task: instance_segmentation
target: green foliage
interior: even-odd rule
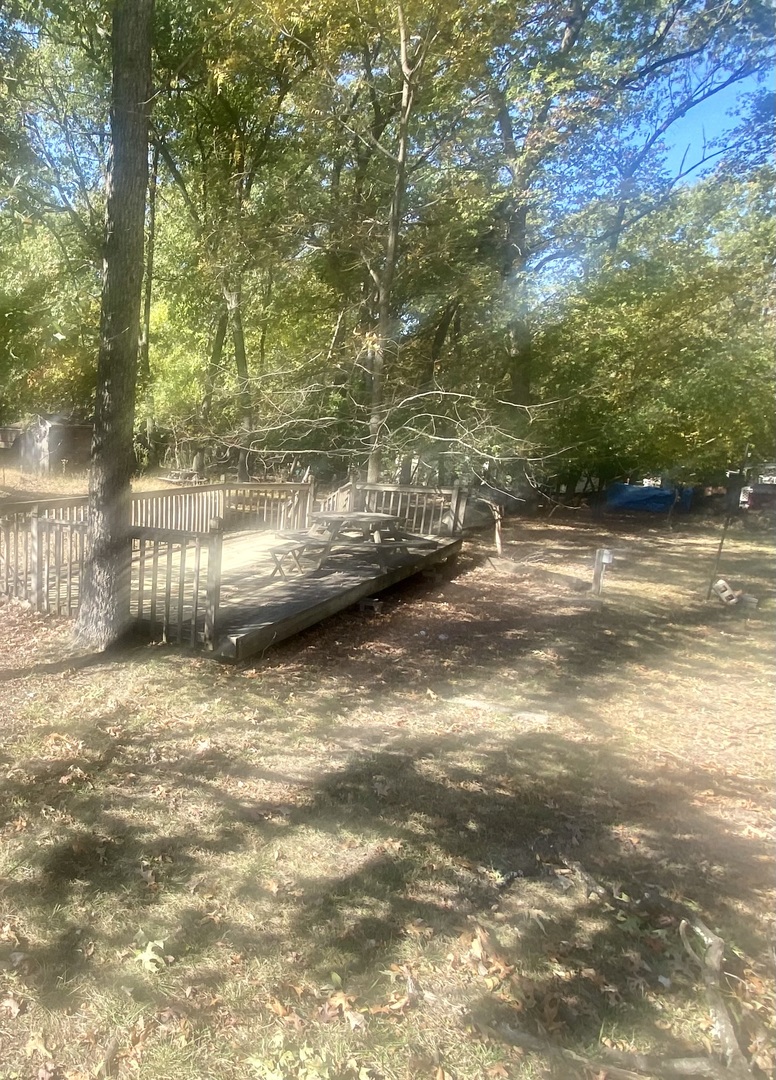
[[[749,443],[756,457],[769,459],[775,450],[772,411],[763,406],[773,395],[772,341],[773,319],[769,303],[768,259],[774,240],[771,172],[764,169],[747,183],[713,178],[679,195],[669,206],[637,227],[601,272],[566,301],[561,317],[545,329],[541,341],[544,398],[562,398],[541,420],[549,447],[563,439],[568,447],[563,460],[583,471],[606,475],[643,471],[668,471],[687,478],[700,478],[742,459]]]
[[[414,82],[386,357],[381,438],[388,455],[452,453],[462,463],[488,456],[548,456],[567,470],[680,469],[692,475],[738,458],[742,442],[769,448],[768,253],[772,245],[762,99],[756,99],[718,169],[692,190],[676,189],[664,155],[672,124],[726,84],[766,68],[771,48],[764,11],[756,0],[710,13],[700,0],[685,0],[673,22],[646,0],[619,0],[602,8],[525,7],[468,0],[453,10],[408,0],[402,10],[412,57],[425,56]],[[330,453],[361,464],[367,444],[377,288],[389,256],[386,237],[397,180],[396,152],[403,80],[397,7],[378,0],[265,0],[261,3],[159,0],[156,12],[154,138],[159,156],[148,378],[142,385],[137,418],[180,436],[275,450]],[[96,345],[107,120],[109,13],[102,0],[80,0],[75,6],[24,4],[0,25],[0,224],[0,368],[5,416],[36,407],[90,413]],[[218,328],[227,310],[230,325],[219,349]]]

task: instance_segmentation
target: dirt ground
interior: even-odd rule
[[[454,571],[384,593],[381,611],[347,611],[238,669],[153,646],[97,658],[73,650],[67,625],[8,604],[1,610],[3,715],[0,774],[5,777],[5,857],[0,864],[0,1062],[21,1061],[7,1076],[26,1077],[51,1059],[53,1076],[75,1080],[99,1065],[116,1036],[115,1074],[279,1078],[614,1077],[596,1057],[603,1050],[717,1058],[719,1047],[702,977],[679,936],[678,907],[698,914],[726,942],[723,994],[752,1076],[776,1076],[773,1025],[774,824],[773,550],[765,540],[730,530],[720,569],[728,581],[760,600],[756,609],[705,601],[721,528],[680,519],[672,530],[646,519],[593,522],[581,512],[507,524],[503,557],[496,558],[489,532],[471,536]],[[93,952],[68,967],[57,951],[68,927],[80,927]],[[603,546],[615,553],[600,599],[589,594],[594,551]],[[103,987],[132,983],[129,1014]],[[573,1049],[594,1064],[556,1058],[550,1047]],[[517,1029],[540,1041],[529,1053],[514,1044]],[[203,984],[220,1005],[192,1007]],[[199,1066],[180,1049],[197,1043]],[[119,921],[106,902],[128,905]],[[70,993],[69,1012],[53,989]],[[220,1050],[203,1039],[217,1029]]]

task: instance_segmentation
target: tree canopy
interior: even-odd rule
[[[772,457],[773,164],[768,152],[772,103],[758,81],[771,63],[771,14],[758,0],[720,6],[704,0],[598,0],[442,3],[436,0],[227,0],[158,0],[155,13],[150,163],[136,430],[139,455],[154,459],[163,444],[192,454],[200,445],[249,474],[253,455],[293,454],[326,472],[366,466],[373,478],[424,465],[438,476],[480,469],[483,460],[518,462],[538,476],[617,475],[654,470],[698,479],[739,460],[748,444],[760,457]],[[28,411],[62,411],[92,418],[98,341],[110,78],[110,5],[100,0],[45,4],[26,0],[0,14],[0,421]],[[673,127],[739,82],[749,88],[737,127],[676,163]]]

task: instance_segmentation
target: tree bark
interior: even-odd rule
[[[153,468],[158,464],[159,450],[156,429],[154,394],[150,368],[150,328],[153,286],[156,222],[156,202],[159,154],[156,144],[153,150],[151,168],[148,184],[148,221],[143,294],[143,307],[139,349],[139,367],[141,392],[144,399],[146,415],[146,436],[148,448],[148,466]]]
[[[253,425],[247,356],[242,318],[242,299],[241,282],[225,286],[224,293],[231,326],[236,368],[238,381],[238,399],[241,417],[240,426],[246,442],[250,437]],[[247,482],[250,478],[248,466],[248,448],[246,444],[239,447],[238,466],[238,481]]]
[[[131,545],[129,538],[131,479],[134,465],[133,432],[143,269],[144,217],[148,169],[148,122],[151,87],[150,67],[153,0],[114,0],[112,30],[112,65],[111,156],[108,169],[106,225],[94,437],[89,490],[89,522],[86,557],[76,632],[81,641],[100,651],[117,641],[129,627]]]
[[[219,368],[221,364],[228,323],[228,314],[226,308],[222,308],[218,315],[209,356],[205,379],[205,391],[202,406],[202,417],[205,423],[209,423],[212,409],[213,399]]]
[[[415,98],[416,77],[426,56],[422,50],[412,66],[409,59],[407,31],[402,3],[398,3],[397,11],[400,39],[400,54],[402,81],[402,94],[398,128],[397,151],[394,161],[394,183],[388,218],[385,253],[382,269],[374,274],[377,291],[377,328],[371,352],[371,392],[369,426],[369,453],[367,475],[367,483],[379,483],[382,461],[382,436],[385,419],[384,378],[387,350],[393,340],[394,323],[392,299],[392,286],[398,262],[403,203],[405,194],[409,141],[409,129]]]

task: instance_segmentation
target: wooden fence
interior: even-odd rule
[[[372,512],[389,513],[399,517],[403,526],[410,532],[426,535],[453,535],[462,532],[467,493],[457,485],[451,488],[436,488],[364,483],[351,481],[322,500],[321,507],[323,511],[332,512],[364,510]]]
[[[38,611],[73,616],[78,606],[78,586],[83,568],[86,521],[15,512],[6,514],[0,521],[0,592],[29,602]]]
[[[313,504],[314,489],[312,482],[300,483],[256,484],[257,483],[199,485],[195,487],[133,493],[132,499],[132,525],[137,527],[196,532],[206,532],[211,519],[220,518],[224,523],[224,528],[301,529],[306,526]]]
[[[213,646],[220,595],[221,554],[224,530],[244,528],[267,530],[306,528],[313,505],[314,484],[224,484],[191,488],[133,493],[131,516],[132,567],[130,608],[133,619],[152,639]],[[73,617],[78,610],[84,565],[88,507],[87,496],[3,505],[0,510],[0,592],[29,602],[37,611]]]
[[[214,647],[216,622],[220,598],[221,562],[223,535],[221,519],[212,519],[207,532],[186,532],[133,527],[131,531],[133,551],[130,596],[130,612],[140,632],[153,641],[157,640],[184,645]]]

